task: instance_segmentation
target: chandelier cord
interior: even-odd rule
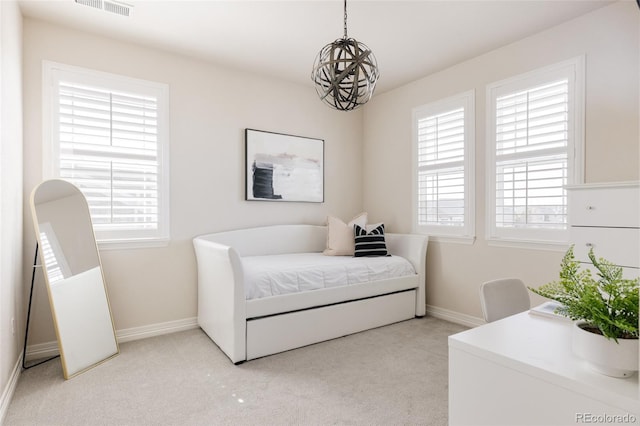
[[[347,33],[347,0],[344,0],[344,39],[346,39],[348,38]]]

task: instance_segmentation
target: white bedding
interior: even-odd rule
[[[255,299],[272,296],[375,281],[379,280],[417,274],[410,261],[398,256],[380,257],[368,257],[326,256],[321,253],[296,253],[290,254],[259,256],[246,256],[241,258],[243,265],[246,300]]]

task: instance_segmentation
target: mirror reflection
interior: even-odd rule
[[[65,180],[53,179],[42,183],[34,189],[31,199],[35,229],[38,240],[46,283],[62,362],[64,377],[69,378],[117,354],[118,348],[101,265],[86,199],[78,188]]]

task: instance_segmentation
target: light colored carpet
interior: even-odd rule
[[[59,359],[22,372],[5,420],[5,425],[310,425],[446,425],[448,390],[447,336],[462,331],[464,327],[437,319],[427,317],[411,320],[251,361],[235,367],[209,338],[199,329],[121,344],[119,356],[68,381],[63,380]]]

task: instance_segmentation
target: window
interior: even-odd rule
[[[97,240],[102,245],[106,243],[158,243],[169,239],[168,191],[168,86],[164,85],[45,61],[43,73],[44,119],[44,178],[64,178],[77,186],[87,198]]]
[[[414,225],[417,232],[427,233],[437,237],[454,237],[458,240],[467,240],[472,242],[474,237],[474,201],[473,192],[474,170],[474,92],[471,91],[413,109],[414,155]]]
[[[490,209],[488,216],[488,239],[494,241],[523,241],[554,244],[562,244],[568,242],[566,185],[582,182],[582,152],[584,57],[568,61],[507,80],[487,86],[488,114],[488,205]]]

